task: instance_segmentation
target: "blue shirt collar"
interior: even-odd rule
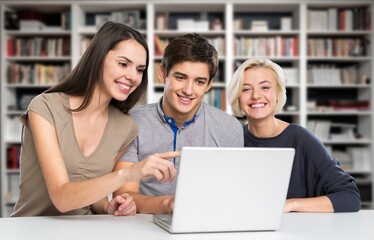
[[[172,117],[168,117],[163,111],[161,105],[162,107],[162,103],[163,97],[161,97],[158,103],[157,110],[158,108],[158,112],[161,118],[164,122],[169,124],[172,128],[175,127],[177,127],[176,122]],[[194,122],[199,115],[200,111],[201,107],[202,109],[202,104],[201,104],[198,110],[194,116],[188,121],[183,124],[183,127],[185,127],[189,125]]]

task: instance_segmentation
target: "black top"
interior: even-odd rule
[[[286,147],[295,149],[295,156],[293,165],[291,175],[287,198],[304,198],[322,196],[327,196],[331,201],[335,212],[353,212],[359,210],[361,203],[359,191],[356,185],[353,177],[340,168],[337,160],[333,158],[322,143],[312,134],[307,129],[295,124],[290,124],[282,133],[275,137],[267,138],[258,138],[249,132],[248,125],[243,126],[245,147]]]

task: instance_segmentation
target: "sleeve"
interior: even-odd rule
[[[320,141],[310,133],[305,138],[308,142],[304,145],[305,159],[307,162],[309,175],[311,172],[311,177],[307,179],[309,186],[315,185],[313,191],[315,196],[321,196],[326,195],[331,200],[335,212],[355,212],[359,210],[361,206],[361,201],[359,191],[355,183],[354,178],[342,169],[340,167],[337,160],[332,157]],[[315,182],[312,182],[314,178]]]
[[[28,115],[28,111],[29,113],[31,111],[36,113],[51,123],[51,125],[55,127],[54,117],[53,116],[52,111],[52,107],[50,102],[45,94],[41,94],[37,96],[30,102],[27,111],[20,116],[20,122],[25,126],[27,126],[26,123]]]
[[[359,191],[356,185],[353,177],[341,169],[338,164],[336,160],[329,160],[334,162],[333,164],[329,164],[322,167],[321,177],[320,181],[325,182],[324,187],[324,191],[328,194],[326,194],[330,199],[333,205],[335,212],[355,212],[360,210],[361,205],[361,201]]]

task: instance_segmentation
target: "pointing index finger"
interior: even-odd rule
[[[158,153],[154,155],[157,156],[157,157],[165,159],[172,158],[180,157],[180,155],[181,155],[179,151],[169,151],[171,152]]]

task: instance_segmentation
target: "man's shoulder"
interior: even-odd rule
[[[151,103],[149,104],[138,106],[131,110],[130,111],[129,113],[131,117],[135,118],[139,118],[144,117],[148,115],[156,115],[157,113],[157,103]]]
[[[222,110],[205,103],[203,103],[204,110],[207,117],[212,118],[208,121],[213,120],[219,122],[225,121],[236,122],[234,123],[238,122],[237,118],[227,113]]]

